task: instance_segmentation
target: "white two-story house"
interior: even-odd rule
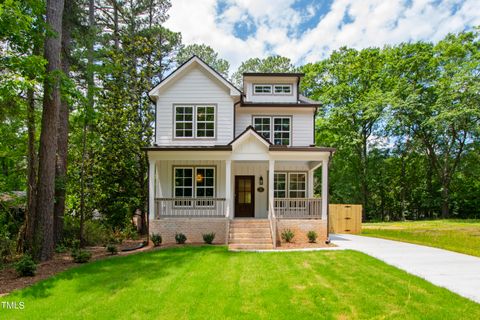
[[[327,241],[328,189],[328,165],[334,149],[314,146],[314,123],[318,103],[302,96],[299,92],[300,73],[244,73],[242,90],[237,88],[199,58],[194,56],[174,71],[148,93],[156,105],[155,136],[154,145],[146,149],[149,161],[149,232],[161,234],[165,242],[175,242],[174,236],[177,232],[187,235],[187,242],[202,242],[202,234],[215,232],[215,243],[228,243],[231,248],[271,248],[281,244],[280,237],[283,230],[290,229],[295,233],[294,242],[306,242],[307,231],[316,231],[319,236],[318,242]],[[315,178],[313,173],[321,169],[321,194],[314,195]]]

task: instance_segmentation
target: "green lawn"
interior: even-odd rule
[[[480,220],[434,220],[432,221],[417,221],[395,222],[369,223],[362,224],[362,235],[397,240],[441,248],[471,255],[480,256]]]
[[[184,247],[136,254],[124,257],[116,257],[74,268],[24,290],[0,298],[0,301],[25,301],[25,310],[10,310],[0,309],[0,319],[172,319],[334,319],[439,319],[480,318],[480,305],[452,293],[361,253],[349,251],[295,252],[265,253],[228,252],[225,247]]]

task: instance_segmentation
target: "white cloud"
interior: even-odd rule
[[[270,54],[279,54],[291,58],[293,62],[298,64],[315,61],[326,57],[333,50],[343,46],[359,48],[419,40],[437,41],[450,32],[459,32],[470,26],[480,25],[480,0],[454,1],[412,0],[410,4],[403,0],[334,0],[329,12],[325,14],[316,25],[302,33],[295,32],[302,23],[318,14],[318,8],[311,5],[298,12],[292,8],[294,0],[228,0],[227,9],[218,17],[216,7],[216,0],[173,0],[166,26],[172,30],[182,32],[184,44],[205,43],[214,48],[220,55],[231,63],[232,72],[246,59],[254,57],[263,57]],[[234,36],[234,24],[244,21],[257,30],[244,40]],[[343,19],[347,13],[352,22],[345,24]],[[452,14],[455,5],[458,9]]]

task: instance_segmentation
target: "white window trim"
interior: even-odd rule
[[[293,85],[291,84],[276,84],[272,86],[274,87],[273,88],[272,93],[275,95],[292,95],[293,93]],[[287,87],[287,85],[290,89],[290,92],[287,93],[283,92],[278,92],[280,93],[275,92],[276,87]]]
[[[303,171],[292,171],[288,172],[284,171],[275,171],[274,174],[282,174],[286,176],[286,180],[285,189],[286,198],[291,198],[290,195],[290,191],[296,192],[303,191],[305,192],[305,197],[301,198],[295,198],[298,199],[306,199],[308,195],[308,180],[307,182],[308,177],[307,172]],[[305,176],[305,189],[303,190],[290,190],[290,178],[291,174],[301,174]],[[275,181],[273,187],[275,188]],[[274,195],[276,190],[274,188]],[[283,199],[281,198],[276,198],[279,199]],[[278,190],[281,191],[283,190]]]
[[[174,139],[183,140],[217,140],[217,105],[215,104],[173,104],[173,135]],[[214,135],[211,137],[197,137],[197,107],[213,107],[214,109],[214,131],[213,129]],[[177,120],[176,119],[176,107],[193,107],[192,124],[192,136],[188,137],[181,137],[177,136],[176,129]],[[185,123],[187,122],[182,122]]]
[[[176,169],[192,169],[192,198],[186,197],[178,197],[178,198],[191,203],[188,205],[180,205],[174,204],[174,207],[178,208],[197,207],[205,208],[206,207],[215,207],[215,201],[212,201],[212,205],[199,205],[197,200],[194,206],[194,200],[199,199],[204,200],[212,199],[216,198],[217,189],[216,182],[216,166],[173,166],[173,183],[172,181],[173,188],[173,193],[172,198],[177,198],[175,194],[175,190],[176,188],[175,184],[176,176]],[[197,183],[196,179],[197,169],[213,169],[213,197],[197,197]]]
[[[273,85],[271,84],[266,84],[256,83],[258,84],[253,84],[253,94],[256,95],[272,95],[273,93]],[[263,92],[256,92],[256,87],[260,87],[260,86],[264,87],[268,87],[270,88],[270,92],[269,93]]]
[[[195,190],[195,185],[194,174],[195,170],[194,167],[184,166],[175,166],[173,169],[173,183],[172,181],[173,189],[173,194],[172,198],[174,198],[185,199],[184,203],[182,199],[183,204],[185,205],[180,205],[175,202],[173,206],[181,208],[186,207],[191,207],[192,205],[191,201],[187,201],[190,202],[189,204],[185,204],[188,202],[185,200],[192,199],[188,197],[177,197],[176,194],[176,187],[177,189],[176,182],[177,177],[176,174],[176,170],[179,169],[192,169],[192,187],[191,185],[192,197],[193,197]],[[185,186],[182,186],[182,189],[185,189]]]
[[[292,116],[273,116],[269,115],[261,116],[263,115],[252,116],[252,125],[255,129],[255,119],[262,118],[270,118],[270,137],[269,141],[273,144],[274,144],[274,132],[275,134],[274,125],[274,119],[279,118],[288,118],[290,122],[289,125],[289,144],[283,146],[291,146],[292,144],[293,137],[292,132],[292,124],[293,120]]]
[[[281,192],[285,192],[285,198],[288,194],[288,174],[285,172],[274,172],[274,184],[273,188],[274,188],[274,198],[278,198],[279,197],[275,197],[275,193],[278,191]],[[283,175],[285,179],[285,188],[284,190],[278,189],[276,189],[275,176],[276,175]],[[280,197],[279,199],[281,199]]]

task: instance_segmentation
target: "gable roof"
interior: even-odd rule
[[[241,91],[237,88],[229,81],[223,76],[200,58],[194,54],[190,59],[186,61],[166,77],[158,84],[148,92],[148,96],[153,99],[156,99],[158,96],[158,92],[160,88],[173,81],[175,81],[175,78],[190,66],[194,64],[198,65],[208,72],[216,79],[228,88],[230,89],[230,95],[235,96],[241,96]]]
[[[231,141],[228,145],[232,146],[237,144],[241,141],[244,140],[247,136],[252,135],[262,142],[262,143],[268,147],[272,145],[271,142],[264,137],[253,128],[253,126],[249,125],[244,131]]]

